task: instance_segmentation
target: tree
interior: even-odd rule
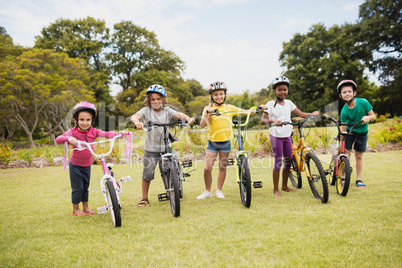
[[[142,90],[144,86],[137,81],[136,76],[153,70],[157,71],[168,72],[178,75],[183,68],[183,63],[173,52],[164,50],[160,48],[156,35],[152,32],[138,26],[129,21],[124,21],[114,25],[114,31],[111,38],[111,43],[112,52],[109,52],[106,57],[108,59],[110,68],[114,76],[118,78],[118,83],[124,91],[130,88],[135,88],[138,92]],[[147,83],[148,87],[151,84]]]
[[[57,52],[64,52],[71,58],[79,58],[84,60],[91,77],[91,87],[95,93],[96,100],[99,102],[103,101],[109,103],[114,103],[113,99],[110,95],[109,85],[110,71],[107,66],[104,57],[104,50],[109,47],[109,30],[105,25],[104,20],[97,20],[91,17],[75,20],[65,19],[60,19],[48,26],[43,28],[40,35],[36,37],[35,48],[47,49],[51,49]]]
[[[83,98],[88,100],[92,100],[90,91],[85,83],[88,83],[89,76],[85,69],[81,61],[68,58],[67,55],[60,53],[55,53],[50,50],[28,49],[19,56],[0,62],[0,85],[2,89],[1,94],[1,108],[3,112],[7,111],[20,125],[28,136],[29,144],[34,145],[32,135],[41,122],[48,130],[53,143],[56,129],[61,129],[61,124],[72,105]]]
[[[361,47],[366,50],[366,57],[363,58],[372,72],[377,73],[379,78],[383,84],[380,89],[382,100],[375,108],[377,112],[384,113],[386,112],[398,115],[402,114],[402,109],[400,104],[402,100],[401,90],[402,84],[402,1],[398,0],[368,0],[361,5],[359,14],[360,20],[359,24],[360,28],[360,33],[357,38],[361,43]]]
[[[290,80],[290,97],[302,110],[311,111],[323,109],[328,104],[338,100],[338,95],[336,89],[337,84],[344,79],[352,79],[356,81],[358,85],[365,85],[359,88],[359,96],[364,97],[365,91],[369,86],[368,79],[363,74],[365,65],[360,62],[362,51],[356,45],[356,41],[354,37],[359,28],[354,25],[346,24],[341,27],[336,25],[327,30],[322,24],[318,24],[311,27],[309,32],[305,35],[299,34],[295,34],[292,40],[283,44],[283,50],[280,55],[281,65],[287,68],[285,74]]]

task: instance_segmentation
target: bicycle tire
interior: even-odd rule
[[[177,167],[179,179],[180,198],[183,198],[184,194],[183,187],[184,174],[183,173],[183,167],[179,164],[181,163],[177,163]]]
[[[305,158],[308,170],[310,174],[311,178],[307,178],[312,192],[315,198],[319,199],[323,203],[327,203],[329,198],[329,194],[328,185],[324,171],[320,161],[317,156],[313,152],[307,153]]]
[[[241,200],[243,205],[248,208],[251,206],[252,191],[251,184],[251,178],[250,171],[247,158],[243,155],[241,155],[240,157],[239,155],[238,169],[240,182],[239,183],[239,187]]]
[[[179,217],[180,215],[180,193],[179,182],[179,178],[176,165],[179,164],[175,161],[172,161],[171,163],[169,172],[167,173],[168,177],[168,182],[169,186],[168,191],[169,199],[172,213],[175,217]]]
[[[112,221],[115,227],[120,227],[122,223],[121,218],[120,210],[120,206],[118,202],[117,195],[112,181],[107,179],[106,183],[106,187],[107,191],[106,193],[108,204],[108,208],[109,208],[112,219]]]
[[[336,178],[336,187],[338,195],[345,196],[347,195],[350,184],[351,172],[349,159],[346,157],[342,157],[339,162],[338,169],[338,175]]]
[[[291,162],[291,168],[289,174],[289,178],[293,186],[300,189],[302,188],[302,177],[300,172],[298,166],[296,159],[294,155],[292,155]]]

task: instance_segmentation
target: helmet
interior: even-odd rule
[[[93,117],[92,118],[93,122],[95,118],[97,110],[96,109],[95,105],[91,103],[84,101],[79,102],[74,108],[73,113],[73,117],[77,122],[78,120],[78,116],[79,112],[86,111],[91,113]]]
[[[348,85],[353,87],[353,91],[356,91],[357,90],[357,86],[355,82],[352,80],[343,80],[338,84],[337,88],[338,92],[339,95],[342,88],[343,87]]]
[[[157,84],[153,84],[155,85],[152,85],[147,89],[146,94],[154,93],[158,93],[164,96],[165,97],[167,97],[167,94],[165,88],[162,86]]]
[[[215,82],[210,84],[209,89],[208,88],[209,94],[210,94],[215,91],[218,90],[224,90],[226,93],[227,89],[226,83],[218,81]]]
[[[272,82],[272,88],[274,89],[280,84],[284,84],[288,86],[289,88],[290,83],[288,78],[284,76],[277,76],[279,77],[275,77]]]

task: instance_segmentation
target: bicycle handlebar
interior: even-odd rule
[[[180,124],[181,127],[187,126],[189,122],[179,119],[178,120],[170,123],[161,123],[149,121],[143,125],[148,129],[146,130],[152,130],[153,125],[154,126],[159,127],[169,127],[178,124]]]
[[[304,120],[296,122],[292,123],[294,122],[282,122],[282,124],[281,125],[277,125],[273,124],[273,125],[278,126],[287,125],[300,126],[304,124],[307,120],[311,118],[316,117],[316,115],[310,115],[305,118],[304,119]]]
[[[356,123],[343,123],[339,121],[337,121],[333,118],[322,115],[320,116],[324,119],[330,120],[330,121],[334,122],[338,129],[338,132],[343,135],[352,135],[352,132],[355,127],[356,126],[360,123],[365,124],[365,122],[363,120],[355,122]],[[343,132],[340,130],[340,126],[351,126],[351,129],[347,132]]]
[[[110,139],[88,143],[88,142],[78,140],[77,143],[77,148],[72,149],[75,150],[79,150],[79,151],[87,149],[91,152],[92,155],[98,158],[102,158],[107,156],[112,152],[114,145],[115,140],[124,136],[124,134],[120,133],[111,139]],[[96,154],[93,150],[91,146],[91,145],[95,144],[104,143],[108,143],[106,142],[111,142],[110,148],[108,152],[103,154]]]
[[[252,111],[256,111],[256,113],[260,113],[262,112],[262,108],[260,107],[251,107],[248,112],[247,115],[246,121],[244,123],[240,124],[240,127],[244,127],[245,126],[249,123],[249,119]],[[223,109],[215,109],[214,113],[210,114],[213,115],[219,116],[223,114],[229,115],[227,114],[241,114],[241,113],[237,111],[235,112],[229,112]],[[229,122],[230,122],[232,126],[235,126],[239,124],[234,124],[231,118],[228,115]]]

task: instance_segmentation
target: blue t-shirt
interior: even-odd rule
[[[373,107],[371,105],[366,99],[362,98],[355,98],[356,102],[355,107],[351,108],[348,108],[346,104],[344,106],[341,111],[341,117],[340,115],[341,122],[345,123],[349,123],[351,124],[362,120],[362,117],[366,116],[371,111]],[[368,131],[368,124],[358,124],[354,127],[353,132],[358,133],[364,133]],[[347,126],[348,130],[352,127]]]

